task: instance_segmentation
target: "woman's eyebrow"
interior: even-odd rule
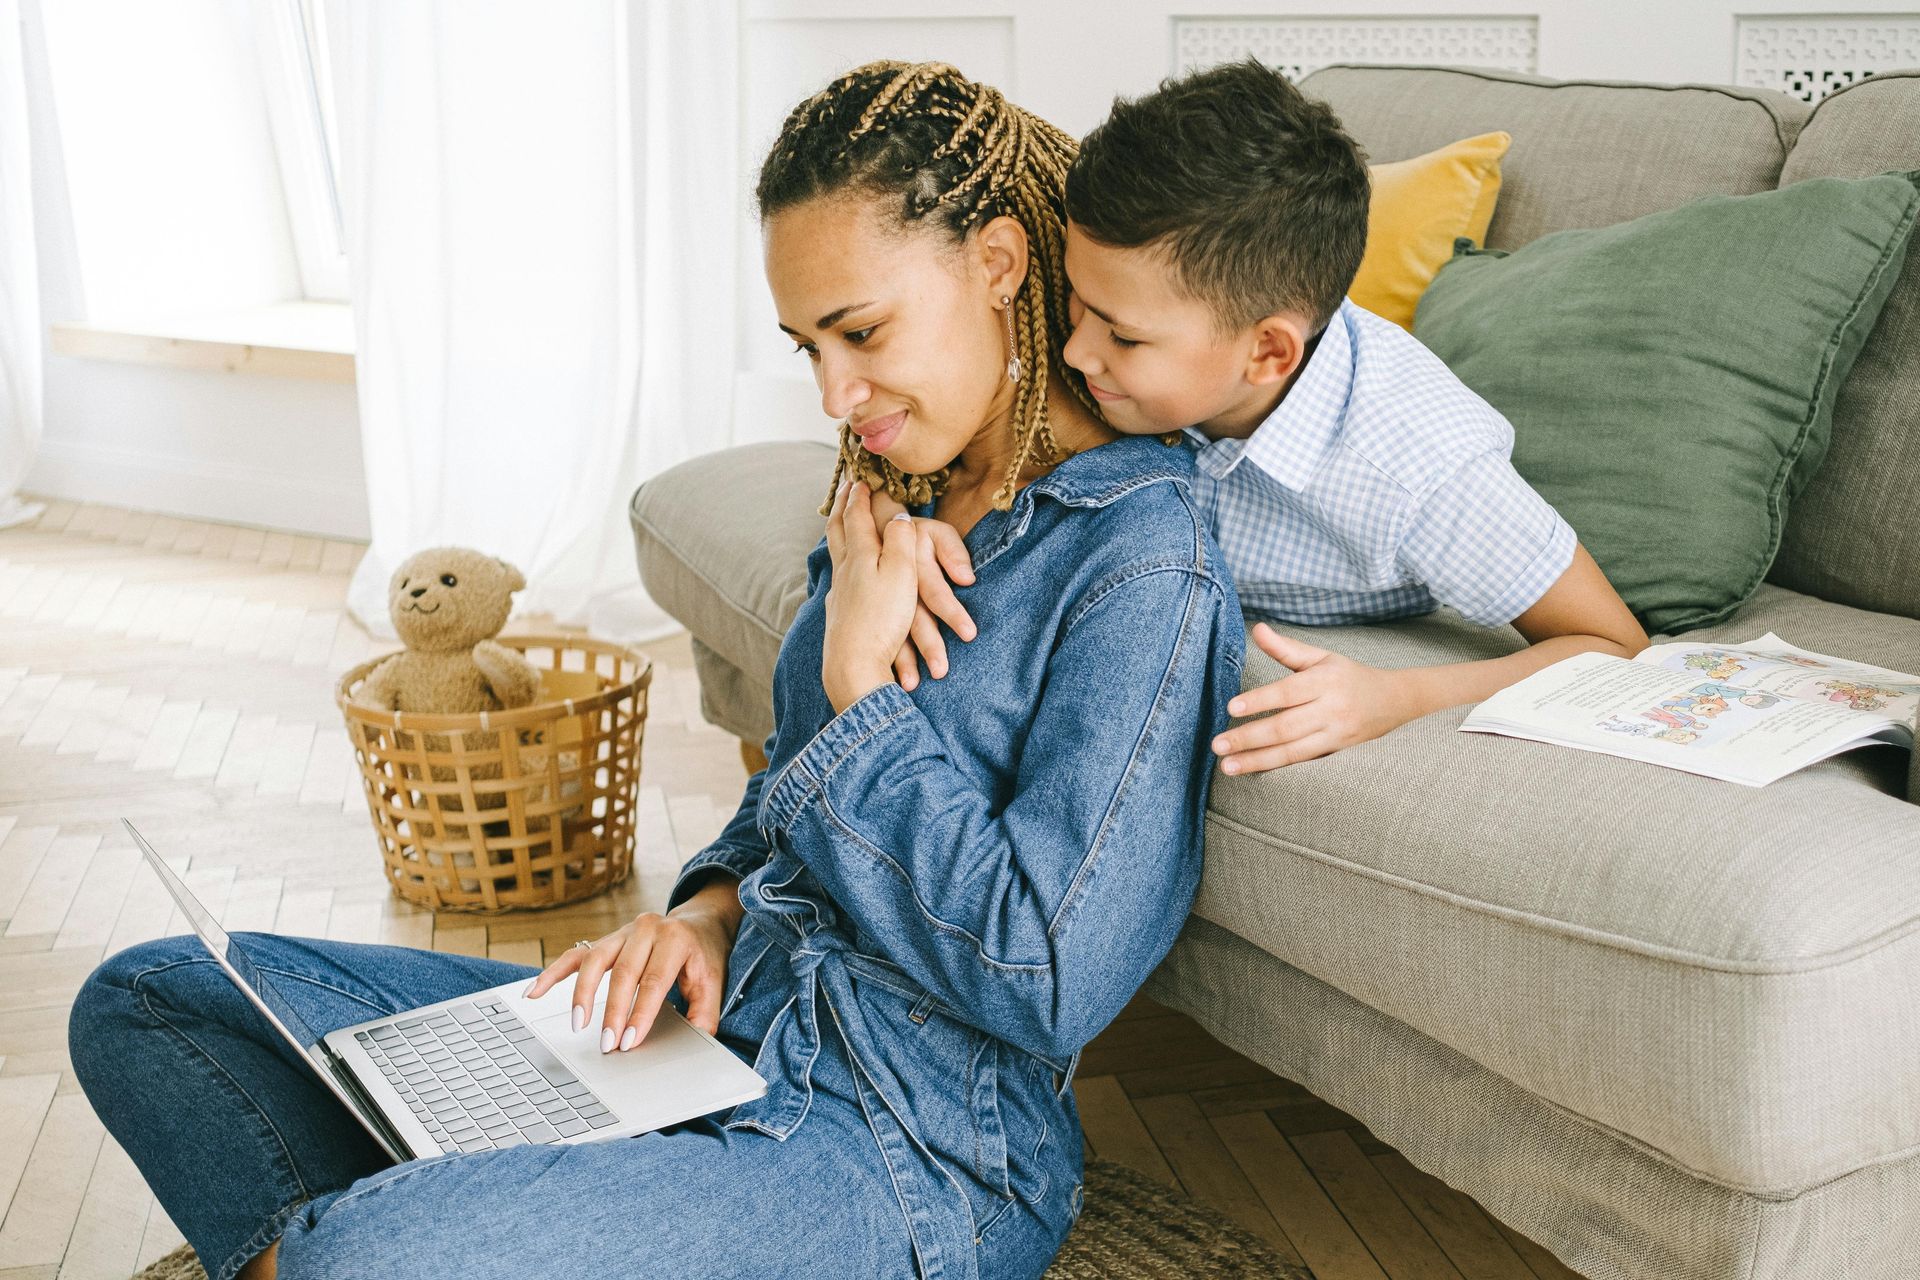
[[[874,305],[871,300],[844,306],[821,317],[815,324],[817,329],[830,329],[847,316],[864,308]],[[799,336],[797,331],[780,322],[779,327],[790,335]]]

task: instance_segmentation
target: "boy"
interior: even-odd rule
[[[1399,670],[1375,669],[1256,624],[1253,640],[1294,674],[1238,695],[1229,706],[1235,717],[1260,716],[1220,734],[1213,746],[1225,773],[1255,772],[1325,755],[1446,707],[1477,701],[1552,663],[1588,649],[1629,657],[1648,645],[1646,634],[1566,523],[1511,467],[1512,427],[1407,332],[1345,300],[1365,246],[1370,182],[1362,155],[1326,106],[1307,99],[1281,75],[1250,60],[1193,74],[1134,101],[1117,100],[1110,117],[1086,138],[1067,176],[1067,267],[1075,332],[1064,351],[1115,428],[1133,435],[1182,432],[1197,454],[1196,486],[1247,612],[1299,624],[1347,624],[1422,615],[1444,603],[1481,625],[1513,624],[1530,647],[1502,658]]]

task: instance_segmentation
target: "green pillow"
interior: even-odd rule
[[[1464,239],[1419,302],[1413,333],[1514,425],[1514,467],[1565,517],[1648,631],[1666,634],[1718,622],[1742,604],[1763,580],[1778,550],[1790,501],[1817,469],[1827,449],[1834,400],[1899,274],[1920,200],[1920,172],[1855,179],[1812,179],[1753,196],[1713,197],[1611,227],[1553,233],[1513,252],[1475,250]]]

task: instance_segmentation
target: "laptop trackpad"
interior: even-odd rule
[[[536,1032],[590,1087],[602,1082],[631,1081],[637,1073],[668,1065],[714,1048],[692,1028],[676,1010],[664,1003],[642,1041],[629,1051],[600,1052],[600,1039],[605,1007],[604,997],[597,1001],[593,1014],[583,1029],[575,1033],[571,1027],[571,1009],[565,1006],[551,1015],[527,1018]]]

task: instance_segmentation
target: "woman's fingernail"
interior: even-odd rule
[[[1229,774],[1237,773],[1239,767],[1237,763],[1230,760],[1222,763],[1222,772]]]
[[[584,1008],[577,1005],[572,1010],[572,1027],[575,1032],[582,1030],[586,1024],[587,1013]]]
[[[637,1028],[630,1025],[625,1030],[621,1036],[620,1047],[622,1051],[630,1050],[637,1041]]]
[[[527,987],[523,990],[523,998],[531,998],[538,980],[536,979],[529,983]]]
[[[1229,703],[1229,710],[1231,714],[1238,715],[1243,711],[1243,704],[1236,700]]]
[[[615,1034],[611,1026],[603,1029],[601,1040],[600,1049],[603,1054],[611,1051],[615,1043]]]

